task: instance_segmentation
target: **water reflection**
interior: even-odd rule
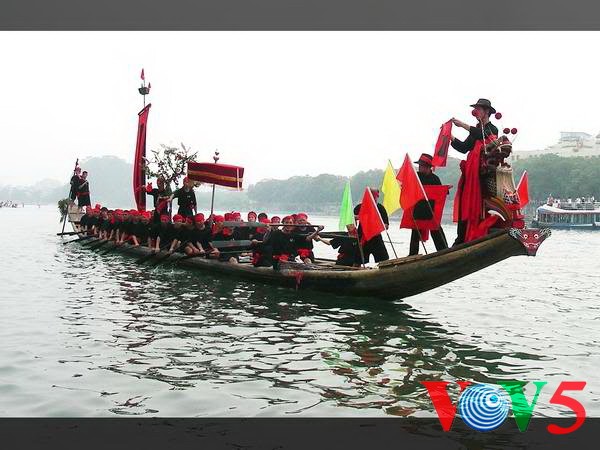
[[[62,273],[65,281],[89,271],[83,296],[66,298],[66,313],[60,317],[68,324],[67,331],[85,347],[101,344],[110,350],[99,358],[94,354],[81,357],[92,364],[92,370],[106,370],[133,380],[151,380],[168,385],[170,390],[194,391],[221,388],[239,400],[239,410],[254,413],[255,407],[246,408],[245,403],[262,403],[261,408],[275,407],[285,414],[297,414],[326,407],[379,410],[387,414],[405,416],[431,409],[430,401],[419,381],[465,379],[483,382],[492,382],[515,375],[520,368],[504,362],[503,358],[534,360],[538,357],[532,354],[506,355],[458,342],[440,325],[404,303],[388,303],[373,299],[357,299],[304,291],[296,291],[223,278],[213,278],[210,274],[166,267],[149,268],[137,265],[134,260],[117,255],[95,256],[90,251],[73,253],[70,267]],[[136,395],[115,403],[111,411],[120,414],[144,414],[160,412],[160,407],[149,407],[152,395]]]

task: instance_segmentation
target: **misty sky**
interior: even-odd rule
[[[397,169],[406,151],[415,157],[422,152],[431,152],[441,124],[452,116],[471,121],[469,104],[487,96],[504,116],[499,125],[519,128],[515,150],[540,149],[557,141],[560,131],[583,131],[594,134],[600,132],[598,54],[600,34],[591,32],[498,32],[494,33],[456,32],[1,32],[0,37],[0,152],[0,184],[32,184],[46,177],[67,182],[76,157],[115,155],[131,161],[133,157],[138,113],[143,103],[138,91],[141,67],[152,84],[148,147],[181,142],[200,152],[199,160],[208,162],[216,147],[222,152],[222,162],[246,166],[246,185],[261,179],[324,173],[346,175],[372,168],[384,168],[389,157]]]

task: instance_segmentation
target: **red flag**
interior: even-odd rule
[[[528,204],[529,202],[528,178],[527,171],[524,171],[520,180],[517,187],[517,191],[519,198],[520,204],[520,208],[522,208]]]
[[[141,79],[144,80],[145,80],[144,70],[142,67],[141,75]]]
[[[243,167],[223,164],[188,162],[188,176],[191,180],[239,189],[242,188],[244,169]]]
[[[359,213],[359,218],[360,226],[362,230],[361,245],[378,235],[385,230],[385,225],[380,214],[370,189],[366,187],[362,200]]]
[[[423,187],[416,173],[408,154],[406,154],[405,159],[396,178],[400,182],[401,188],[400,201],[401,207],[405,210],[412,207],[421,200],[427,200]]]
[[[138,113],[139,119],[138,126],[138,130],[135,155],[133,167],[133,188],[134,196],[138,210],[145,211],[146,207],[146,192],[144,188],[146,181],[146,176],[144,168],[146,151],[146,130],[149,111],[151,104],[149,104]]]
[[[403,228],[425,230],[435,230],[439,229],[442,218],[445,203],[450,187],[449,185],[423,185],[424,189],[426,193],[431,209],[427,205],[427,203],[422,202],[410,208],[404,209],[403,215],[401,221],[400,227]]]
[[[448,121],[442,125],[438,138],[436,142],[434,150],[434,154],[432,162],[432,167],[445,167],[447,159],[448,154],[448,150],[451,140],[452,121]]]

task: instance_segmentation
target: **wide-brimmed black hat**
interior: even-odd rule
[[[433,157],[430,155],[426,153],[422,153],[418,161],[414,161],[414,163],[419,164],[421,164],[432,165]]]
[[[490,113],[492,114],[496,112],[496,111],[491,104],[490,100],[482,98],[480,98],[475,104],[469,105],[472,107],[480,106],[489,109]]]

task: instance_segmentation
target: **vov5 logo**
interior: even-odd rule
[[[524,396],[523,388],[528,382],[516,381],[499,382],[498,386],[489,384],[472,384],[468,381],[459,381],[460,395],[456,404],[452,404],[447,388],[450,382],[442,381],[426,381],[422,383],[427,390],[444,431],[449,431],[457,412],[462,420],[470,427],[478,431],[491,431],[501,426],[508,416],[511,404],[514,418],[521,433],[526,431],[542,388],[548,383],[544,381],[533,381],[536,391],[530,404]],[[563,406],[573,411],[576,417],[575,423],[568,427],[563,427],[553,424],[547,425],[547,431],[552,434],[568,434],[578,429],[586,419],[586,412],[582,404],[570,396],[565,395],[565,391],[582,391],[587,383],[583,381],[562,381],[548,403]]]

